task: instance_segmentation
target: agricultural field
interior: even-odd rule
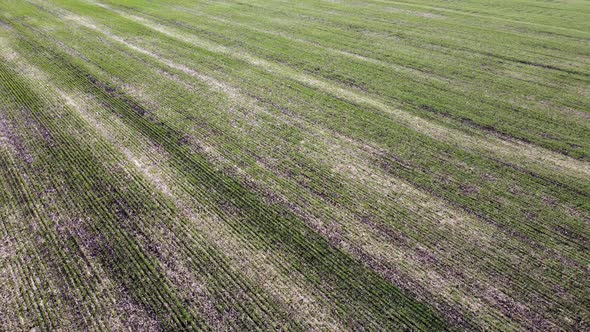
[[[241,0],[0,0],[0,331],[276,331],[590,331],[590,0],[398,0]]]

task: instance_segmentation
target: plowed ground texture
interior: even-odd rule
[[[590,2],[579,0],[347,1],[211,0],[0,0],[0,331],[292,331],[590,331]]]

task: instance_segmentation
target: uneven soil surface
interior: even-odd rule
[[[0,0],[0,331],[186,331],[190,330],[447,331],[590,331],[590,2],[578,0],[353,1],[207,0]]]

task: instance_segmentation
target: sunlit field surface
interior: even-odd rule
[[[347,1],[43,0],[0,0],[0,331],[188,331],[192,330],[443,331],[590,331],[590,2],[579,0]]]

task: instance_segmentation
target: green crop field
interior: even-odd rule
[[[276,331],[590,331],[590,1],[586,0],[114,0],[0,0],[0,331]]]

